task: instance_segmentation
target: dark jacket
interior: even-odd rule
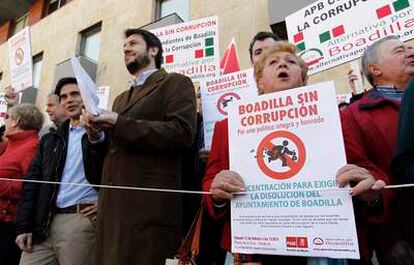
[[[414,114],[414,78],[405,91],[404,96],[401,103],[401,107],[399,119],[398,140],[397,148],[395,154],[392,164],[392,168],[395,178],[399,180],[400,183],[414,183],[414,120],[413,122]]]
[[[196,108],[194,87],[190,79],[182,75],[173,73],[167,74],[165,70],[160,69],[149,76],[143,86],[133,93],[133,89],[124,92],[116,98],[112,109],[119,114],[116,124],[111,133],[110,145],[105,160],[102,184],[169,189],[181,189],[182,161],[183,151],[191,146],[194,139],[196,128]],[[97,227],[96,263],[102,265],[127,264],[156,265],[165,264],[165,259],[175,255],[180,243],[182,220],[182,201],[180,195],[169,193],[130,191],[123,191],[112,189],[103,189],[100,194]]]
[[[397,143],[397,128],[400,105],[399,101],[384,97],[378,90],[372,89],[359,100],[351,105],[345,110],[341,112],[341,120],[347,158],[347,162],[365,168],[377,179],[381,179],[388,185],[398,184],[398,180],[391,175],[391,162]],[[386,190],[381,193],[381,198],[377,204],[370,205],[358,198],[354,198],[354,206],[361,258],[367,262],[371,259],[373,248],[380,263],[397,242],[407,239],[407,235],[414,233],[412,226],[406,226],[405,220],[408,216],[406,212],[400,210],[406,202],[401,195],[400,190]]]
[[[18,203],[16,222],[16,231],[17,235],[24,233],[33,233],[35,242],[43,241],[48,235],[50,224],[53,216],[53,212],[57,196],[59,189],[59,185],[33,183],[25,182],[23,185],[21,202]],[[61,181],[63,171],[66,159],[69,125],[69,119],[54,132],[46,134],[41,140],[35,156],[24,178],[28,180],[57,181]],[[94,146],[89,143],[87,133],[82,136],[82,148],[84,168],[86,177],[89,183],[96,184],[100,184],[103,164],[104,153],[106,142]]]

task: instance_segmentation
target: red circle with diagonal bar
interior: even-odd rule
[[[24,58],[24,52],[22,48],[18,48],[15,52],[15,62],[17,66],[18,64],[18,66],[23,62]]]
[[[294,176],[303,168],[306,158],[306,152],[305,147],[301,139],[296,135],[291,132],[287,131],[277,131],[271,133],[264,138],[260,143],[257,149],[256,157],[258,165],[263,173],[268,176],[274,179],[286,179],[290,178]],[[276,146],[271,142],[277,139],[282,139],[285,141],[293,143],[296,147],[294,155],[297,159],[293,159],[289,156],[285,157],[283,153],[270,151],[268,150],[275,150],[278,146]],[[270,168],[268,164],[265,161],[266,154],[270,156],[269,153],[273,152],[276,156],[272,158],[268,158],[270,163],[271,159],[274,160],[282,159],[282,155],[285,160],[286,166],[289,170],[280,172],[274,169]],[[283,146],[279,146],[283,150]]]
[[[220,113],[227,116],[227,114],[228,114],[226,109],[228,105],[227,105],[231,100],[232,102],[232,97],[236,99],[236,100],[240,100],[241,97],[236,93],[232,92],[227,92],[229,93],[226,93],[221,96],[220,97],[217,102],[217,108]]]

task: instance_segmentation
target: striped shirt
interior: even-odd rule
[[[375,89],[385,97],[388,98],[399,100],[400,102],[403,95],[403,91],[398,91],[396,87],[394,85],[393,87],[389,86],[376,86]]]

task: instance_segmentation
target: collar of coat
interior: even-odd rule
[[[121,108],[120,113],[121,114],[125,113],[128,110],[133,106],[141,99],[155,89],[159,83],[160,82],[167,76],[167,72],[162,68],[161,68],[149,76],[141,88],[139,89],[137,93],[132,94],[133,87],[131,87],[129,93],[124,93],[123,97],[121,100],[123,108]],[[131,97],[129,100],[127,98]]]
[[[133,87],[135,87],[143,85],[148,78],[155,72],[159,70],[157,69],[153,69],[143,72],[136,77],[132,77],[128,80],[128,84]]]
[[[67,139],[69,131],[70,121],[70,119],[67,119],[66,121],[62,123],[63,124],[59,126],[54,133],[58,134],[62,136],[66,139]]]
[[[376,108],[381,107],[387,105],[392,105],[398,108],[399,108],[400,104],[397,100],[393,100],[387,97],[386,97],[380,92],[375,89],[371,89],[371,90],[365,93],[365,95],[358,101],[360,102],[354,102],[359,105],[359,109],[362,110],[367,110]]]

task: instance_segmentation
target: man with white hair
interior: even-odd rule
[[[377,41],[367,48],[362,58],[362,66],[364,74],[373,88],[358,101],[350,105],[348,109],[342,111],[341,116],[348,165],[339,170],[337,175],[338,183],[343,186],[348,183],[357,183],[351,190],[351,195],[358,195],[354,201],[357,226],[360,244],[361,260],[354,264],[370,264],[374,249],[380,264],[414,264],[412,248],[408,241],[408,236],[413,227],[404,221],[409,219],[401,209],[401,203],[405,203],[398,194],[387,190],[382,193],[378,192],[386,185],[394,184],[398,181],[392,177],[390,167],[392,158],[397,142],[397,132],[400,103],[403,92],[409,81],[414,75],[414,48],[402,42],[395,36],[389,36]]]

